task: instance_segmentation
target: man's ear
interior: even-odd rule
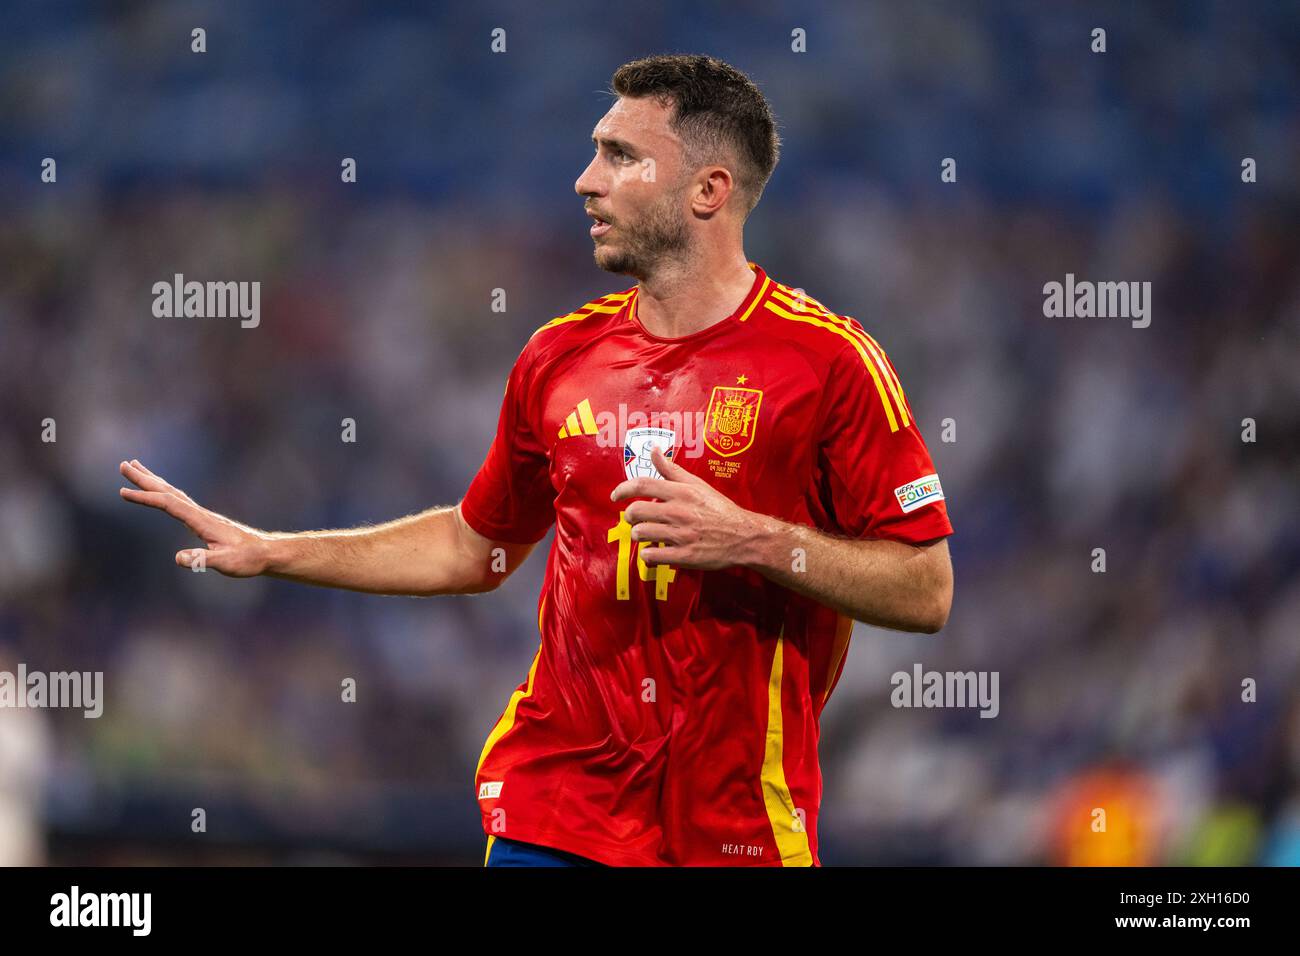
[[[723,166],[710,166],[703,170],[704,177],[700,182],[692,205],[697,214],[708,215],[715,214],[735,191],[735,182],[730,170]]]

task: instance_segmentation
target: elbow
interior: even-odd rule
[[[457,593],[469,595],[489,593],[497,590],[504,581],[504,575],[493,575],[487,578],[475,580],[461,587]]]
[[[498,589],[504,581],[505,575],[489,573],[485,575],[463,576],[447,583],[442,587],[431,589],[426,596],[449,595],[473,595],[489,593]]]
[[[936,634],[946,626],[950,614],[953,595],[953,584],[950,570],[947,575],[931,589],[924,613],[919,618],[917,631],[927,634]]]
[[[448,577],[431,582],[426,581],[417,589],[399,592],[416,597],[427,598],[445,596],[473,595],[487,593],[497,590],[504,581],[505,575],[499,574],[488,574],[486,575]]]
[[[927,614],[918,621],[917,631],[926,634],[936,634],[946,626],[950,609],[948,605],[937,604]]]

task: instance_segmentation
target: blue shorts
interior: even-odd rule
[[[561,867],[602,866],[595,861],[570,853],[550,848],[495,836],[489,836],[486,849],[484,867]]]

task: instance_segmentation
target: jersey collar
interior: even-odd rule
[[[644,337],[657,342],[670,343],[693,342],[748,320],[772,287],[772,282],[760,265],[754,262],[747,262],[754,274],[754,280],[749,291],[736,309],[729,316],[698,331],[685,336],[671,337],[657,336],[647,331],[637,316],[637,304],[640,286],[634,287],[626,308],[627,318]]]

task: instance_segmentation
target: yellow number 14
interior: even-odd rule
[[[618,524],[607,531],[607,543],[618,543],[618,557],[616,579],[616,595],[618,600],[630,600],[630,564],[632,540],[630,523],[625,519],[625,512],[620,511]],[[651,542],[640,541],[637,551],[636,562],[640,581],[655,581],[655,596],[657,600],[667,600],[669,584],[675,580],[676,570],[665,564],[659,564],[652,568],[645,563],[640,550]]]

